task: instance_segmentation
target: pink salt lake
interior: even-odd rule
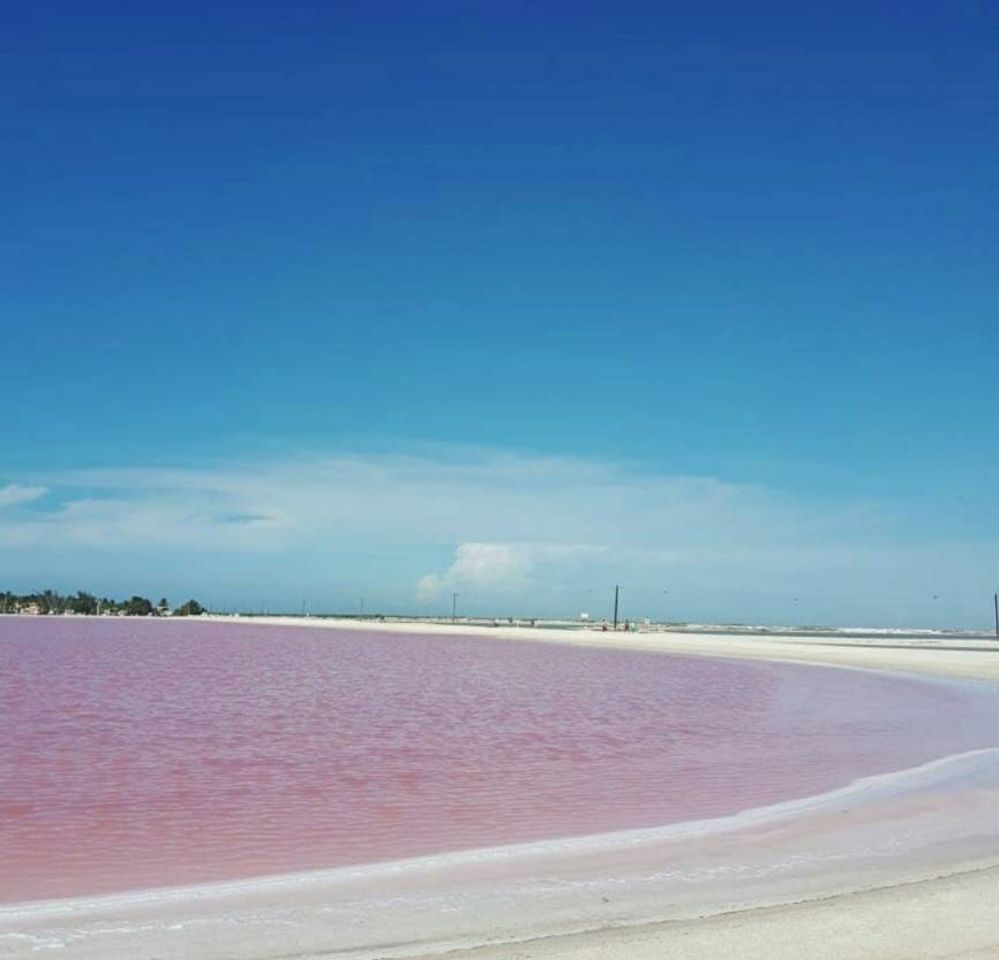
[[[396,859],[437,852],[659,825],[718,816],[829,790],[863,776],[904,769],[936,758],[999,743],[999,701],[994,690],[857,671],[470,638],[400,635],[192,622],[0,617],[0,901],[10,902],[241,878]]]

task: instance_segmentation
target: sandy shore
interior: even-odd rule
[[[451,960],[661,960],[666,957],[681,957],[687,960],[806,958],[813,960],[915,960],[919,958],[957,958],[979,960],[999,957],[999,921],[995,915],[999,890],[999,867],[992,867],[927,880],[765,908],[749,909],[694,919],[588,932],[580,934],[542,939],[517,945],[507,944],[445,954]]]
[[[670,632],[664,629],[632,633],[604,631],[597,629],[564,629],[431,623],[423,621],[390,621],[256,616],[249,618],[213,616],[205,619],[218,622],[272,624],[316,629],[373,631],[392,633],[498,637],[505,639],[582,646],[598,646],[666,653],[785,661],[922,674],[934,676],[999,681],[999,642],[992,640],[951,639],[933,635],[910,640],[883,634],[864,637],[830,635],[822,637],[786,634],[762,636],[745,634]]]
[[[960,758],[897,777],[875,778],[803,805],[791,819],[778,810],[695,837],[655,832],[515,848],[374,867],[122,897],[0,908],[0,958],[37,957],[53,950],[68,960],[113,960],[148,957],[200,960],[344,957],[561,958],[868,958],[999,957],[999,751]],[[291,618],[255,618],[237,622],[294,625],[307,629],[357,629],[400,633],[472,634],[536,642],[608,646],[674,653],[787,661],[892,671],[993,683],[999,698],[999,643],[972,640],[766,636],[653,632],[635,633]]]

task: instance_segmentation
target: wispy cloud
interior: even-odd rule
[[[0,555],[20,568],[29,557],[35,569],[87,569],[97,558],[108,568],[157,567],[193,588],[193,557],[212,557],[198,568],[198,578],[219,582],[237,568],[246,590],[325,590],[332,584],[379,583],[390,606],[439,605],[449,591],[461,592],[469,606],[532,604],[537,611],[582,609],[596,604],[610,583],[626,582],[630,602],[677,611],[673,596],[685,597],[687,615],[729,610],[731,615],[789,617],[793,610],[753,611],[768,596],[790,605],[799,594],[823,598],[824,606],[800,615],[829,619],[829,610],[840,608],[847,619],[868,615],[889,597],[977,591],[999,572],[989,546],[920,541],[903,513],[893,505],[807,500],[788,492],[700,477],[655,473],[630,464],[454,448],[404,456],[333,454],[190,468],[116,468],[59,473],[0,489],[0,504],[22,504],[0,516]],[[32,503],[48,491],[45,510]]]
[[[42,486],[22,486],[15,484],[9,484],[0,488],[0,508],[17,504],[28,503],[40,499],[48,492],[47,488]]]
[[[278,462],[230,463],[211,469],[117,469],[78,471],[45,478],[62,500],[59,508],[17,518],[0,527],[0,536],[16,531],[20,542],[43,541],[57,535],[70,544],[101,546],[180,544],[278,551],[308,545],[480,544],[540,544],[589,547],[632,546],[680,548],[756,543],[761,546],[843,536],[847,526],[877,522],[870,508],[806,506],[769,490],[707,478],[648,474],[629,466],[573,459],[476,452],[465,456],[319,456]],[[519,566],[526,547],[509,554],[511,567]]]

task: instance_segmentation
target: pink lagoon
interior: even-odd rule
[[[719,818],[840,788],[853,781],[999,745],[999,700],[995,690],[859,670],[521,642],[494,638],[391,634],[230,623],[0,617],[0,703],[5,731],[0,746],[0,900],[11,903],[260,877]]]

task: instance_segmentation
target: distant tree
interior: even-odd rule
[[[66,608],[67,600],[56,591],[48,589],[33,599],[38,603],[41,613],[48,614],[61,614]]]
[[[53,615],[68,612],[87,615],[103,614],[110,615],[123,613],[130,616],[150,616],[169,610],[169,601],[165,597],[160,599],[158,606],[154,606],[148,598],[135,595],[123,602],[106,597],[98,598],[89,592],[80,590],[71,596],[63,596],[51,588],[43,591],[21,594],[6,590],[0,591],[0,616],[4,613],[36,612]],[[175,611],[175,615],[194,616],[207,612],[198,601],[191,599]]]
[[[151,601],[146,598],[135,595],[125,603],[125,614],[128,616],[149,616],[155,614],[156,611]]]
[[[78,591],[75,597],[69,598],[68,603],[69,609],[78,614],[93,615],[97,614],[97,600],[95,596],[84,591]]]

